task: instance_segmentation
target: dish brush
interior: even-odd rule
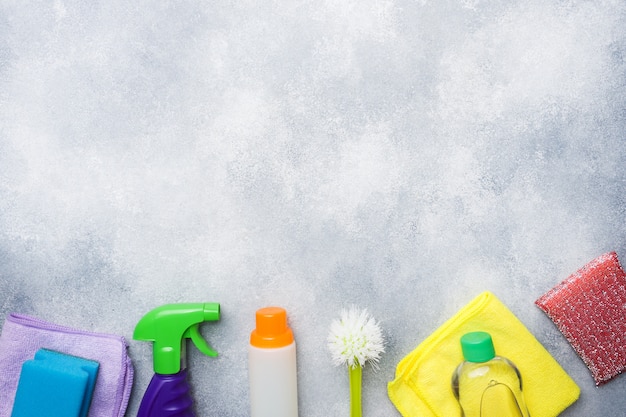
[[[378,362],[384,350],[384,342],[380,326],[372,316],[365,309],[361,310],[353,307],[348,310],[342,311],[340,318],[332,322],[328,339],[328,347],[332,355],[333,362],[336,366],[347,365],[349,373],[350,395],[350,417],[362,417],[362,412],[361,402],[362,368],[368,360],[374,369],[378,369]]]

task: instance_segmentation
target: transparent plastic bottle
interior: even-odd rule
[[[489,333],[483,332],[470,332],[461,337],[461,344],[464,360],[456,369],[452,378],[452,389],[461,407],[463,417],[530,417],[523,395],[522,386],[522,380],[519,370],[509,359],[495,355],[495,351],[492,339]]]

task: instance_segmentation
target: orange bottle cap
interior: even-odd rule
[[[250,338],[250,345],[261,348],[278,348],[290,345],[294,340],[293,333],[287,324],[287,317],[286,310],[280,307],[268,307],[257,310],[256,315],[256,328],[252,332]]]

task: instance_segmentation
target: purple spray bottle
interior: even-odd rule
[[[220,319],[220,305],[216,303],[186,303],[164,305],[151,311],[140,320],[135,329],[133,339],[153,342],[153,353],[154,375],[145,393],[140,406],[137,417],[194,417],[193,402],[189,392],[189,386],[186,378],[187,374],[185,363],[186,351],[186,341],[189,337],[198,349],[205,354],[212,357],[218,356],[216,352],[212,349],[201,336],[199,329],[200,324],[206,321],[215,321]]]

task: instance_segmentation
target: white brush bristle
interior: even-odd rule
[[[328,347],[331,353],[334,364],[338,366],[346,363],[349,367],[364,366],[365,362],[370,361],[375,369],[380,356],[384,351],[384,342],[381,329],[376,321],[366,310],[360,310],[353,307],[348,310],[342,311],[340,319],[334,320],[331,324],[330,333],[328,339]]]

